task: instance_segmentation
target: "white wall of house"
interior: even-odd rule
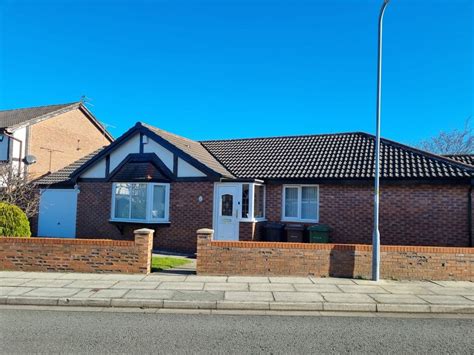
[[[180,158],[178,158],[178,177],[202,177],[206,176],[205,174],[190,164]]]
[[[149,138],[144,136],[144,152],[147,153],[155,153],[172,172],[173,170],[173,153],[168,150],[153,140]]]
[[[130,154],[135,154],[140,152],[140,134],[135,134],[110,153],[110,171],[112,171]],[[144,145],[143,149],[144,153],[155,153],[163,162],[170,171],[174,171],[174,153],[164,147],[149,137],[144,136],[143,139]],[[182,159],[178,157],[177,169],[178,177],[205,177],[206,175],[201,171]],[[94,164],[81,175],[81,178],[105,178],[106,174],[106,166],[105,157]]]

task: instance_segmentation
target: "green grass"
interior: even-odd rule
[[[189,260],[184,258],[153,256],[152,259],[152,272],[155,272],[168,269],[179,266],[187,264],[190,262]]]

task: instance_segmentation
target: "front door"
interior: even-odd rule
[[[216,222],[214,240],[238,240],[239,228],[239,221],[238,214],[239,216],[238,203],[238,192],[239,190],[237,186],[229,186],[221,185],[217,187],[217,197],[214,209],[216,213]]]

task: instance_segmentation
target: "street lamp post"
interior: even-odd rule
[[[372,247],[372,278],[374,281],[378,281],[380,277],[380,243],[379,220],[379,206],[380,176],[380,129],[381,107],[381,95],[382,73],[382,55],[383,21],[385,10],[390,0],[385,0],[380,10],[378,26],[378,53],[377,76],[377,86],[376,109],[376,129],[375,152],[375,173],[374,196],[374,218]]]

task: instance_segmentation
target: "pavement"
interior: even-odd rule
[[[176,273],[154,273],[149,275],[127,274],[97,274],[0,271],[0,304],[9,305],[120,307],[137,307],[162,309],[243,310],[319,312],[324,311],[365,312],[442,313],[452,313],[461,314],[474,313],[474,283],[466,281],[402,281],[382,280],[377,282],[355,279],[302,277],[201,276]]]
[[[362,312],[349,316],[343,312],[327,316],[282,316],[213,314],[195,314],[206,310],[182,310],[150,309],[104,308],[100,311],[93,307],[85,307],[80,311],[72,307],[0,306],[0,354],[108,354],[112,353],[127,354],[279,354],[368,354],[473,354],[474,320],[467,315],[411,314],[407,316],[400,314],[374,313],[366,314]]]

